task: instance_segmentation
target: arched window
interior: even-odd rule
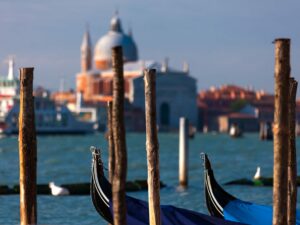
[[[170,108],[168,103],[165,102],[161,104],[160,109],[160,121],[162,126],[169,126],[170,124]]]

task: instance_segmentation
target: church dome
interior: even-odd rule
[[[138,61],[138,53],[136,45],[131,35],[128,35],[123,32],[120,19],[116,14],[111,21],[111,26],[110,30],[107,34],[100,38],[96,44],[94,51],[94,58],[97,69],[108,69],[111,65],[111,48],[118,46],[122,46],[123,52],[124,61]]]

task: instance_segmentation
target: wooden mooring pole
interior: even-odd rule
[[[265,122],[260,122],[260,127],[259,134],[260,140],[265,140],[265,126],[266,126]]]
[[[109,180],[112,184],[114,170],[115,168],[115,164],[114,145],[113,133],[112,116],[112,102],[110,101],[108,102],[107,103],[107,129],[108,147],[109,158],[108,162]]]
[[[125,189],[127,170],[127,160],[126,141],[125,136],[124,113],[124,88],[123,65],[123,58],[122,47],[118,46],[113,48],[112,49],[112,58],[113,76],[114,74],[113,83],[113,94],[112,113],[113,137],[114,141],[115,163],[114,162],[115,168],[113,176],[112,188],[113,202],[113,207],[114,225],[126,225],[126,208],[125,193]]]
[[[189,122],[187,118],[182,117],[180,118],[179,127],[179,185],[182,187],[187,187],[188,185],[188,163],[189,147],[188,143],[189,139],[188,134],[189,136]]]
[[[37,224],[37,211],[36,188],[36,180],[37,174],[36,170],[37,166],[37,148],[36,143],[35,120],[34,108],[33,85],[33,72],[34,68],[20,68],[20,100],[19,123],[19,151],[20,173],[20,224],[22,225]]]
[[[290,39],[276,39],[274,43],[275,43],[275,99],[274,122],[274,163],[273,178],[274,176],[273,185],[273,225],[287,225],[287,165],[288,153],[287,148],[289,141],[288,119],[289,99],[289,87],[290,65]]]
[[[148,176],[148,190],[149,212],[149,225],[161,225],[160,210],[160,184],[159,161],[159,146],[157,133],[156,118],[156,72],[154,69],[144,70],[145,96],[145,106],[146,128],[146,148],[147,154]]]
[[[107,130],[108,148],[108,153],[109,157],[108,164],[109,180],[112,184],[113,180],[113,176],[115,167],[115,162],[114,143],[113,134],[112,115],[112,102],[110,101],[108,102],[107,103]],[[110,223],[109,225],[111,225]]]
[[[288,157],[288,187],[287,206],[287,225],[296,225],[296,215],[297,193],[297,178],[296,145],[296,104],[297,82],[294,78],[290,78],[290,82],[289,103],[289,134]]]

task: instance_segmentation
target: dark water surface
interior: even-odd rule
[[[200,212],[207,213],[205,205],[203,185],[203,167],[200,152],[207,152],[213,165],[216,178],[221,184],[230,180],[244,177],[251,179],[255,172],[257,166],[261,166],[262,176],[272,176],[273,154],[273,143],[260,141],[257,134],[246,134],[242,139],[231,139],[228,135],[197,134],[194,140],[190,140],[189,169],[189,188],[185,191],[177,190],[178,178],[178,134],[173,134],[159,134],[160,150],[160,166],[161,180],[168,186],[161,190],[161,204],[170,204]],[[107,166],[107,145],[103,134],[89,136],[46,136],[38,137],[38,183],[46,183],[53,181],[58,184],[88,182],[90,178],[91,159],[90,146],[96,146],[102,148],[104,161]],[[38,200],[38,224],[57,225],[80,224],[85,225],[106,224],[95,211],[89,196],[74,196],[56,197],[39,195]],[[5,137],[0,139],[0,184],[14,185],[19,182],[18,144],[16,135],[12,137]],[[139,179],[146,179],[147,171],[146,165],[145,134],[127,134],[128,168],[128,180]],[[262,204],[272,204],[272,187],[222,186],[229,192],[242,199]],[[19,224],[19,195],[0,196],[0,224]],[[140,199],[147,200],[147,192],[128,193]],[[298,166],[300,158],[298,153]]]

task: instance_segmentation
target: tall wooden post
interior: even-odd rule
[[[112,123],[115,154],[115,168],[113,176],[113,185],[112,189],[113,201],[114,225],[126,225],[126,208],[125,193],[125,189],[127,170],[127,162],[126,141],[125,137],[124,114],[124,88],[123,65],[123,58],[122,47],[119,46],[112,48],[112,58],[113,76],[114,74],[113,83],[113,94],[112,115],[113,119]]]
[[[294,80],[294,78],[290,78],[290,82],[289,103],[289,130],[288,165],[288,187],[287,205],[288,203],[287,210],[287,224],[290,225],[295,225],[296,223],[296,213],[297,193],[297,165],[296,158],[297,160],[296,153],[296,143],[295,139],[296,133],[295,127],[296,129],[296,99],[297,85],[297,81]]]
[[[188,155],[189,155],[188,151],[189,145],[188,147],[189,136],[188,138],[189,127],[189,123],[187,118],[182,117],[180,118],[179,127],[180,125],[179,130],[179,183],[181,187],[187,187],[188,185]]]
[[[288,117],[289,86],[290,66],[290,39],[276,39],[275,42],[275,100],[274,123],[274,168],[273,175],[274,179],[273,184],[273,225],[287,225],[287,163],[288,154],[287,147],[289,142]]]
[[[113,132],[112,117],[112,103],[110,100],[107,104],[107,118],[108,142],[109,161],[108,164],[109,177],[109,181],[112,182],[113,178],[113,175],[115,167],[115,163],[114,146]]]
[[[37,224],[37,211],[36,188],[36,182],[37,154],[36,138],[35,125],[34,103],[33,90],[33,72],[34,68],[20,68],[20,101],[19,124],[19,151],[20,173],[20,224],[22,225]]]
[[[144,70],[145,96],[145,105],[146,127],[146,148],[147,154],[148,176],[148,189],[149,211],[149,225],[161,225],[160,210],[160,184],[159,161],[159,146],[157,133],[156,118],[156,78],[155,80],[156,72],[154,68],[150,70]]]

